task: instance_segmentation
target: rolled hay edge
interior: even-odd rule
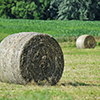
[[[33,32],[21,32],[23,33],[14,34],[7,37],[1,42],[0,47],[0,81],[19,84],[26,84],[32,81],[36,82],[38,84],[43,84],[47,83],[52,84],[52,85],[57,83],[60,79],[62,75],[64,67],[64,62],[63,53],[60,46],[56,40],[51,36],[46,34]]]
[[[91,48],[95,48],[96,44],[95,38],[93,36],[89,35],[82,35],[78,37],[76,41],[76,45],[78,49],[82,49]]]

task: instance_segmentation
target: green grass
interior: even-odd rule
[[[90,34],[94,36],[99,36],[100,34],[100,21],[78,21],[74,20],[70,21],[65,21],[49,20],[35,20],[19,19],[0,19],[0,41],[7,35],[5,34],[10,34],[22,32],[36,32],[49,34],[56,38],[58,39],[56,40],[61,40],[66,41],[70,38],[67,37],[75,37],[85,34]]]
[[[62,77],[59,82],[55,86],[37,85],[31,84],[23,86],[25,85],[22,85],[5,83],[0,82],[0,100],[99,100],[100,98],[100,54],[100,47],[98,46],[97,46],[93,49],[77,49],[75,45],[75,43],[67,42],[61,42],[60,45],[63,51],[64,55],[64,61],[65,65],[64,70]]]
[[[56,86],[49,86],[43,85],[45,86],[40,85],[40,86],[32,84],[26,85],[11,84],[7,83],[0,82],[0,100],[99,100],[100,98],[100,55],[99,57],[100,51],[100,30],[99,25],[100,27],[100,21],[74,21],[76,20],[70,21],[56,21],[45,20],[47,21],[41,20],[32,20],[14,19],[0,19],[0,41],[7,36],[14,33],[34,31],[35,32],[50,34],[51,35],[59,41],[72,41],[74,42],[59,42],[63,51],[64,55],[64,64],[65,62],[64,71],[62,77]],[[72,38],[75,37],[82,35],[83,34],[90,34],[98,38],[95,39],[98,41],[98,46],[97,46],[93,49],[77,49],[75,43]]]

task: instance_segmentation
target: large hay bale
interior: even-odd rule
[[[89,35],[82,35],[79,37],[78,38],[76,41],[76,45],[78,49],[92,48],[94,48],[96,46],[96,42],[93,36]]]
[[[56,84],[60,79],[62,75],[64,67],[64,62],[63,53],[60,46],[56,40],[51,36],[46,34],[31,32],[21,32],[23,33],[14,34],[7,37],[0,43],[0,81],[12,83],[21,84],[26,84],[32,81],[36,82],[37,84],[41,84],[48,83],[52,85]]]

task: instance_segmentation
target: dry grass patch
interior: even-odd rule
[[[24,100],[28,99],[37,100],[99,100],[100,98],[100,61],[100,55],[99,57],[100,51],[100,47],[98,46],[97,46],[93,49],[78,49],[75,47],[71,47],[67,46],[68,43],[64,42],[66,43],[60,43],[61,46],[64,54],[64,58],[65,62],[64,72],[61,79],[60,80],[57,85],[53,86],[41,85],[40,86],[36,85],[28,85],[22,86],[24,85],[19,85],[4,83],[0,82],[0,97],[2,98],[4,97],[9,100],[16,98],[18,100]]]

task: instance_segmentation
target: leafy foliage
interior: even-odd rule
[[[50,12],[50,18],[53,19],[57,19],[58,11],[59,11],[58,8],[60,4],[62,1],[63,0],[52,0],[50,4],[49,10]]]
[[[53,14],[54,15],[53,17],[58,19],[61,20],[68,20],[66,19],[71,20],[71,19],[82,20],[100,20],[100,13],[99,15],[100,9],[100,1],[98,0],[61,0],[63,1],[57,0],[53,0],[51,4],[51,7],[49,7],[53,9],[50,9],[54,11],[51,12],[51,18]],[[56,6],[56,10],[55,8]],[[56,16],[55,14],[56,12]]]
[[[50,3],[51,0],[36,0],[34,1],[37,6],[37,13],[35,15],[37,20],[37,16],[38,18],[39,19],[44,19],[44,20],[48,19],[50,15],[49,14],[49,10],[48,10]]]
[[[11,8],[16,5],[15,4],[16,1],[12,0],[0,0],[0,17],[3,18],[12,18],[13,16],[11,13]]]
[[[3,18],[16,18],[31,19],[47,19],[49,17],[49,13],[47,9],[48,9],[50,2],[50,0],[34,0],[36,1],[30,0],[20,0],[22,1],[18,0],[4,0],[0,1],[0,10],[1,8],[0,13],[0,17]]]
[[[34,13],[36,13],[36,9],[37,7],[34,2],[30,3],[31,2],[27,2],[25,3],[24,1],[20,1],[15,4],[17,5],[11,8],[11,12],[14,16],[14,18],[22,18],[26,19],[30,18],[30,19],[34,18]]]
[[[43,19],[41,20],[51,19],[68,20],[73,20],[71,19],[80,20],[100,20],[100,0],[33,0],[35,1],[31,0],[0,0],[0,17],[3,18],[15,18],[19,19],[17,18],[28,19]]]

